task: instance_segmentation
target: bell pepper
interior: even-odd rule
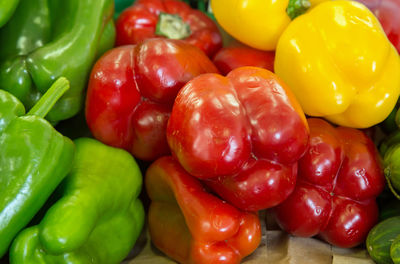
[[[293,91],[307,115],[323,117],[336,124],[356,128],[365,128],[370,127],[382,121],[388,116],[395,105],[400,93],[400,63],[399,56],[396,50],[387,38],[378,20],[364,5],[353,1],[328,1],[320,4],[305,14],[292,21],[281,36],[277,47],[275,61],[275,73],[283,79]]]
[[[2,27],[10,18],[13,14],[19,2],[19,0],[0,0],[0,27]]]
[[[384,162],[384,172],[387,182],[388,186],[390,190],[396,198],[400,200],[399,189],[400,191],[400,130],[397,130],[385,138],[383,142],[381,143],[380,150],[382,154]]]
[[[385,136],[383,140],[380,142],[379,147],[379,151],[381,156],[383,157],[385,156],[388,149],[397,144],[400,143],[400,130],[395,130],[387,136]]]
[[[261,240],[261,228],[259,218],[255,213],[243,212],[206,191],[205,187],[195,178],[187,173],[172,156],[164,156],[152,163],[145,174],[145,184],[147,192],[151,200],[148,215],[149,230],[152,242],[155,246],[171,258],[181,263],[208,263],[240,263],[242,258],[252,253],[258,246]]]
[[[71,264],[80,263],[107,264],[120,263],[129,253],[133,247],[142,229],[144,222],[144,210],[141,202],[138,198],[142,185],[142,177],[140,169],[131,155],[126,151],[107,146],[94,139],[86,138],[79,138],[74,141],[76,148],[76,153],[72,169],[61,185],[58,194],[61,198],[50,207],[39,224],[23,230],[14,241],[10,250],[10,264],[24,263]]]
[[[400,11],[400,2],[397,0],[356,0],[364,4],[376,15],[382,26],[388,38],[391,42],[396,48],[400,54],[400,18],[398,15]]]
[[[358,245],[365,240],[369,231],[376,223],[378,219],[378,208],[375,198],[383,191],[385,184],[380,156],[373,142],[361,131],[353,128],[341,127],[334,127],[324,120],[312,117],[308,122],[310,129],[310,143],[306,154],[300,159],[299,164],[297,184],[292,194],[282,203],[273,209],[278,223],[284,230],[293,235],[307,237],[318,235],[324,240],[333,245],[346,248]]]
[[[239,0],[212,0],[211,5],[213,13],[217,21],[225,31],[238,40],[251,47],[262,50],[275,50],[279,38],[282,33],[295,17],[317,4],[328,0]]]
[[[213,20],[199,10],[193,9],[187,4],[178,0],[138,0],[130,7],[123,11],[116,22],[116,30],[117,34],[116,41],[117,46],[129,44],[137,44],[148,38],[161,37],[165,37],[171,39],[182,39],[187,42],[198,47],[211,57],[222,47],[222,38],[218,28]]]
[[[257,67],[264,68],[273,72],[275,52],[271,51],[265,51],[259,50],[243,45],[233,45],[231,46],[222,48],[214,55],[213,62],[221,73],[224,75],[226,75],[231,71],[236,68],[247,66],[253,66]]]
[[[44,118],[55,103],[69,87],[68,81],[64,78],[59,78],[31,110],[26,114],[23,104],[15,97],[6,91],[0,90],[0,200],[0,258],[6,253],[10,244],[19,231],[24,228],[44,204],[48,198],[71,169],[74,152],[74,146],[73,142],[56,131]]]
[[[115,38],[115,29],[112,18],[113,12],[113,0],[72,0],[55,2],[42,0],[21,0],[13,16],[5,26],[0,29],[0,41],[2,45],[0,52],[0,89],[7,90],[21,100],[27,109],[31,108],[47,89],[54,80],[60,76],[64,76],[70,81],[71,87],[67,93],[61,98],[50,112],[47,117],[52,123],[72,117],[82,109],[84,92],[91,68],[97,56],[113,46]]]
[[[309,130],[304,114],[295,98],[286,85],[273,73],[265,69],[254,67],[241,67],[230,72],[226,77],[216,74],[204,74],[195,78],[187,83],[179,92],[176,98],[167,127],[167,139],[173,155],[188,173],[205,181],[218,195],[238,208],[248,211],[255,211],[268,208],[278,204],[288,197],[295,187],[297,171],[297,162],[307,149]]]
[[[153,160],[170,152],[166,139],[165,131],[175,97],[179,90],[186,82],[203,73],[218,71],[209,58],[201,51],[192,45],[180,40],[160,39],[148,39],[135,46],[130,45],[114,48],[98,60],[93,68],[89,82],[86,101],[86,121],[95,138],[109,145],[125,149],[141,160]]]

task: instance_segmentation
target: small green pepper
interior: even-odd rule
[[[133,157],[124,150],[107,146],[94,139],[86,138],[75,139],[76,151],[74,164],[70,173],[61,184],[61,197],[46,213],[40,224],[29,228],[22,231],[15,240],[10,250],[10,262],[15,264],[26,263],[34,264],[38,263],[55,264],[79,264],[83,263],[104,264],[120,263],[128,254],[133,247],[142,229],[144,222],[144,211],[141,201],[137,199],[142,187],[142,176],[139,168]]]
[[[400,143],[396,143],[394,144],[389,146],[386,151],[384,155],[383,161],[384,163],[384,172],[388,185],[389,188],[395,196],[396,198],[400,199],[400,196],[398,192],[400,191]]]
[[[387,136],[384,139],[380,144],[379,147],[379,151],[382,157],[384,157],[386,153],[387,150],[392,146],[396,144],[400,143],[400,130],[397,129]]]
[[[31,110],[26,115],[24,107],[20,101],[8,92],[0,90],[0,211],[0,257],[5,254],[13,239],[21,229],[25,227],[39,210],[59,184],[71,169],[74,151],[74,146],[73,142],[56,131],[49,122],[43,119],[56,102],[69,87],[68,81],[64,78],[59,78]]]
[[[6,25],[0,29],[0,42],[2,46],[0,50],[0,89],[6,90],[14,95],[29,109],[45,92],[54,79],[64,75],[70,82],[71,88],[57,103],[46,118],[54,122],[67,119],[77,114],[82,108],[84,92],[92,66],[100,54],[114,45],[115,35],[115,28],[112,20],[114,4],[114,0],[71,0],[59,1],[37,0],[21,0],[13,15]]]

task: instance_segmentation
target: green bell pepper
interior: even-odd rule
[[[14,14],[7,24],[0,29],[0,41],[2,47],[0,51],[0,89],[6,90],[15,95],[29,110],[47,89],[50,83],[60,76],[64,76],[70,81],[71,89],[61,98],[46,118],[53,122],[68,119],[80,111],[83,105],[84,92],[90,72],[92,66],[99,55],[114,45],[115,35],[115,29],[113,20],[114,0],[67,0],[63,1],[51,0],[21,0]]]
[[[68,81],[64,78],[59,78],[31,110],[26,115],[23,104],[16,98],[8,92],[0,90],[0,207],[0,258],[4,255],[12,241],[19,231],[27,225],[67,174],[72,166],[74,151],[74,146],[73,142],[56,131],[49,122],[43,119],[56,102],[69,87]]]
[[[384,171],[385,177],[387,181],[387,184],[389,188],[395,196],[396,198],[400,199],[400,193],[399,195],[400,187],[400,143],[395,142],[394,144],[389,146],[386,151],[383,158],[384,167]]]
[[[2,27],[10,18],[13,14],[19,2],[19,0],[0,0],[0,27]]]
[[[139,168],[133,157],[124,150],[107,146],[94,139],[86,138],[75,139],[76,151],[74,164],[70,173],[60,186],[62,193],[61,197],[46,213],[41,222],[37,225],[23,230],[16,238],[10,250],[10,263],[16,263],[79,264],[83,263],[104,264],[120,263],[128,254],[133,247],[142,229],[144,222],[144,210],[141,202],[138,197],[142,187],[142,176]]]
[[[398,130],[396,130],[387,136],[380,142],[379,147],[379,151],[381,156],[384,157],[384,156],[389,148],[390,147],[396,144],[400,143],[400,130],[396,129]]]

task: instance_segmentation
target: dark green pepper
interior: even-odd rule
[[[55,103],[69,87],[68,82],[65,78],[59,78],[31,110],[26,115],[23,104],[16,98],[8,92],[0,90],[0,207],[0,257],[4,255],[12,241],[19,231],[27,225],[67,174],[72,166],[74,151],[74,146],[73,142],[56,131],[44,118]]]
[[[63,1],[51,0],[21,0],[14,14],[7,24],[0,29],[0,42],[3,46],[0,50],[0,88],[8,91],[18,97],[28,109],[41,97],[53,81],[60,76],[64,76],[70,81],[71,89],[61,98],[46,118],[54,122],[67,119],[73,116],[81,110],[83,103],[84,90],[93,64],[100,54],[114,45],[115,35],[115,30],[112,17],[114,4],[114,0],[67,0]]]
[[[400,235],[396,237],[390,247],[390,255],[392,260],[394,264],[400,263]]]
[[[131,5],[136,1],[134,0],[115,0],[115,10],[114,19],[117,19],[121,12],[125,9]]]
[[[392,110],[388,117],[383,121],[379,124],[379,126],[382,130],[385,133],[389,134],[399,129],[399,128],[396,121],[396,117],[398,109],[399,102],[397,102],[395,107]]]
[[[400,143],[400,130],[396,130],[390,134],[386,137],[384,139],[380,144],[379,147],[379,151],[381,156],[384,157],[384,156],[386,152],[389,148],[391,146]]]
[[[19,0],[0,0],[0,27],[2,27],[10,18],[13,14],[19,2]]]
[[[374,261],[379,264],[389,264],[393,263],[393,259],[391,255],[391,249],[393,242],[399,239],[400,231],[400,216],[395,216],[380,222],[376,225],[370,230],[366,240],[366,247],[369,254]],[[397,247],[394,245],[393,250],[394,257],[397,258]],[[398,246],[396,241],[396,245]]]
[[[141,202],[138,197],[142,187],[142,176],[139,168],[133,157],[124,150],[107,146],[94,139],[86,138],[75,139],[76,151],[74,164],[70,173],[60,186],[62,196],[47,212],[41,222],[37,225],[23,230],[15,240],[10,250],[10,262],[18,264],[22,263],[73,264],[83,263],[104,264],[120,263],[128,254],[133,247],[142,229],[144,222],[144,210]]]
[[[399,196],[398,192],[400,189],[400,143],[395,142],[397,143],[394,144],[389,146],[386,151],[384,155],[383,161],[384,163],[384,172],[387,182],[389,188],[395,196],[396,198],[400,199],[400,194]]]

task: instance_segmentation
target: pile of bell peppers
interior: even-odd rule
[[[0,0],[0,135],[0,257],[9,257],[10,263],[120,263],[129,255],[145,226],[152,243],[168,257],[180,263],[239,263],[258,248],[262,239],[262,220],[257,212],[270,208],[282,230],[296,236],[315,237],[335,246],[354,247],[363,243],[379,218],[380,205],[376,200],[386,187],[400,200],[400,147],[400,113],[397,109],[400,92],[399,28],[392,7],[398,3],[394,0],[383,0],[377,5],[365,0],[277,0],[211,0],[207,12],[203,2],[174,0],[67,0],[63,2],[39,0]],[[377,136],[370,131],[379,130],[382,121],[392,124],[394,134]],[[70,133],[63,128],[73,126],[77,121],[83,130]]]
[[[0,198],[0,257],[9,258],[9,263],[90,263],[117,264],[124,260],[131,251],[143,228],[145,216],[144,207],[138,198],[142,188],[142,173],[135,159],[127,151],[107,146],[95,139],[85,138],[72,140],[59,132],[55,125],[82,112],[87,83],[93,63],[107,50],[115,45],[115,27],[112,19],[114,2],[110,0],[100,1],[35,1],[22,0],[18,1],[0,1],[0,37],[2,44],[0,55]]]
[[[356,128],[365,128],[373,126],[383,121],[389,114],[395,105],[400,92],[400,64],[397,51],[387,38],[378,19],[366,6],[354,1],[332,1],[322,0],[309,2],[307,11],[291,20],[291,16],[285,11],[291,7],[298,11],[303,8],[295,6],[299,2],[303,3],[309,1],[260,1],[251,1],[237,0],[233,1],[221,0],[216,0],[211,2],[214,13],[217,20],[225,30],[249,46],[264,50],[275,50],[274,72],[287,83],[294,93],[305,113],[310,116],[323,117],[336,124]],[[259,23],[260,19],[269,17],[269,23]]]

